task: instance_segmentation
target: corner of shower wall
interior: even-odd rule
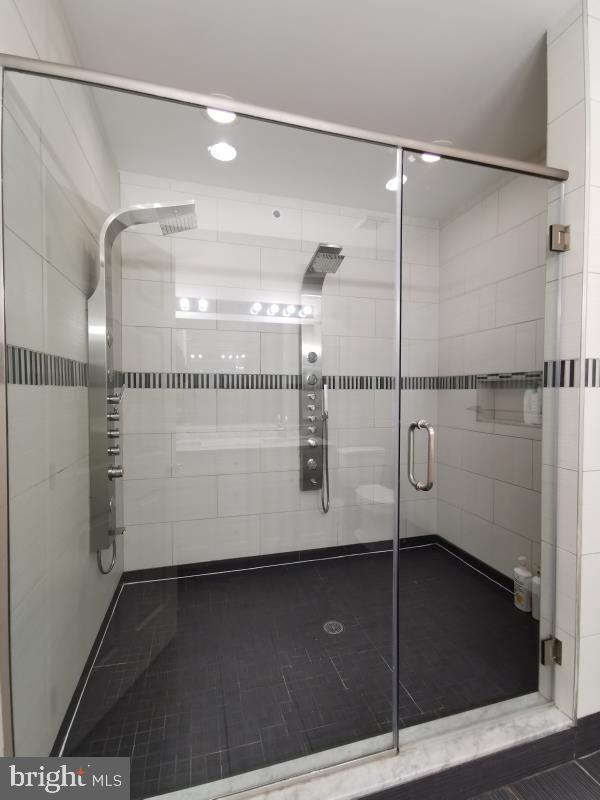
[[[554,669],[554,686],[546,679],[547,690],[561,710],[571,718],[577,716],[578,675],[580,624],[579,620],[581,559],[582,485],[584,474],[583,410],[587,384],[583,310],[587,279],[587,244],[585,240],[588,191],[586,144],[587,117],[585,67],[585,21],[582,2],[578,2],[547,34],[548,91],[548,161],[559,159],[569,170],[569,181],[549,191],[549,223],[560,222],[571,225],[571,243],[569,252],[552,255],[548,262],[546,293],[547,334],[545,344],[545,358],[549,376],[544,393],[544,472],[545,502],[543,520],[543,553],[551,602],[543,621],[546,631],[562,640],[563,652],[562,665]]]
[[[4,264],[6,289],[7,390],[8,420],[12,685],[15,751],[19,756],[50,752],[99,628],[122,572],[122,555],[112,576],[99,575],[95,554],[89,552],[89,484],[87,387],[87,297],[96,278],[99,229],[106,215],[118,205],[117,174],[104,141],[90,89],[81,85],[5,71],[3,129]]]
[[[536,386],[543,368],[546,201],[546,185],[538,179],[497,173],[494,182],[482,192],[475,190],[463,207],[457,206],[448,218],[440,220],[439,358],[442,386],[439,391],[438,444],[438,474],[439,536],[509,578],[519,556],[524,555],[531,565],[540,565],[541,428],[518,423],[518,403],[524,404],[517,385],[529,375]],[[482,406],[483,386],[493,387],[499,376],[515,383],[514,397],[508,391],[497,394],[493,402],[498,408],[488,420]]]

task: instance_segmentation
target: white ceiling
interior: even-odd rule
[[[243,101],[361,127],[425,140],[446,139],[463,148],[527,159],[539,154],[545,144],[545,29],[572,5],[570,0],[306,0],[63,0],[84,66],[202,92],[226,94]]]

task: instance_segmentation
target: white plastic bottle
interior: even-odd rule
[[[542,415],[541,412],[541,408],[542,396],[540,390],[532,388],[527,388],[524,393],[523,398],[523,423],[530,425],[537,425],[541,424]]]
[[[514,602],[516,607],[520,610],[528,613],[531,612],[531,589],[532,573],[527,567],[527,559],[523,556],[518,558],[519,565],[514,570]]]

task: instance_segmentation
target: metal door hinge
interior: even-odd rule
[[[562,665],[562,641],[554,637],[550,637],[541,641],[541,664],[545,666],[558,665]]]
[[[570,226],[563,224],[550,224],[550,251],[563,252],[570,250]]]

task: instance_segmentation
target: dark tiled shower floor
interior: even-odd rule
[[[390,731],[392,676],[392,554],[381,553],[189,578],[125,585],[82,698],[65,750],[66,755],[119,755],[132,757],[132,797],[143,797],[217,779]],[[537,688],[537,624],[513,607],[511,596],[437,546],[402,550],[400,572],[400,725],[405,726],[533,691]],[[340,635],[326,634],[322,626],[327,620],[339,620],[345,627]]]

